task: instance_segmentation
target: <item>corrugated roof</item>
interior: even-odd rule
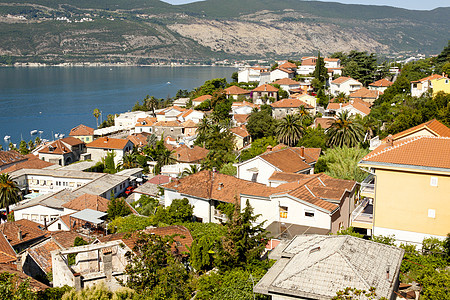
[[[96,210],[88,209],[82,209],[84,210],[71,214],[71,217],[74,218],[85,221],[95,224],[99,224],[104,222],[106,222],[100,218],[107,216],[106,215],[108,214],[106,212],[94,211]]]

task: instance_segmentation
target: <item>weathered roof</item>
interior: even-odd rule
[[[69,136],[89,136],[94,135],[94,129],[82,124],[79,125],[71,129]]]
[[[293,98],[287,98],[275,102],[271,104],[272,107],[277,108],[298,108],[302,106],[303,106],[307,109],[313,109],[313,107],[305,102],[300,100],[296,98],[292,99]]]
[[[320,154],[321,150],[320,148],[303,148],[304,150],[303,157],[301,154],[301,148],[292,147],[289,147],[277,150],[268,151],[258,156],[263,159],[279,169],[284,172],[292,172],[296,173],[306,169],[311,168],[310,163],[316,162]]]
[[[418,136],[394,142],[393,146],[389,146],[388,144],[382,144],[363,158],[360,163],[364,163],[373,165],[390,166],[388,165],[424,169],[434,168],[432,169],[443,169],[450,170],[450,137]]]
[[[147,136],[143,134],[139,133],[135,133],[128,136],[127,135],[127,139],[131,141],[135,146],[143,146],[147,144]]]
[[[72,218],[74,218],[85,221],[95,224],[100,224],[104,222],[106,221],[104,220],[100,219],[104,217],[108,214],[106,212],[102,212],[94,210],[87,208],[72,214],[71,215]]]
[[[186,121],[182,123],[181,122],[181,126],[185,128],[196,128],[197,126],[197,124],[192,120],[190,119]]]
[[[264,84],[257,87],[258,88],[253,89],[253,92],[278,92],[278,89],[268,84]]]
[[[280,259],[275,263],[254,288],[255,292],[270,295],[278,295],[316,299],[331,299],[338,290],[343,290],[347,287],[368,290],[372,287],[376,288],[377,296],[390,299],[393,293],[404,253],[402,249],[350,236],[300,235],[295,238],[282,250]]]
[[[62,249],[57,243],[50,238],[41,243],[32,247],[27,250],[29,254],[45,273],[48,273],[52,271],[52,264],[51,251]]]
[[[360,82],[350,77],[340,76],[342,77],[339,77],[331,82],[331,83],[336,84],[341,84],[349,80],[353,80],[361,84],[362,85]]]
[[[366,103],[362,100],[357,98],[355,99],[350,101],[346,103],[342,103],[332,102],[328,103],[327,110],[337,110],[348,107],[352,107],[357,110],[366,115],[370,115],[371,110],[368,106],[368,105],[362,103],[362,102]]]
[[[247,114],[234,114],[233,117],[236,122],[242,124],[246,123],[248,118],[251,115]]]
[[[21,283],[26,281],[29,282],[30,289],[35,292],[37,291],[41,291],[46,289],[50,287],[40,282],[20,271],[18,271],[16,267],[9,264],[0,264],[0,273],[2,273],[6,272],[14,275],[17,276],[19,282]]]
[[[161,184],[165,184],[171,182],[172,178],[170,176],[162,175],[157,175],[146,181],[148,182],[159,185]]]
[[[137,119],[137,124],[136,122],[135,127],[151,127],[157,120],[157,118],[151,117],[147,117],[145,118],[141,118]]]
[[[157,196],[158,192],[159,194],[159,189],[158,185],[147,181],[142,185],[136,188],[133,192],[135,193],[147,195],[152,196]]]
[[[128,144],[129,140],[125,139],[121,139],[105,137],[101,137],[97,139],[86,145],[87,148],[95,148],[112,149],[123,150],[126,146]]]
[[[74,210],[80,211],[87,208],[98,211],[105,212],[106,212],[108,208],[109,200],[100,196],[96,195],[88,194],[84,194],[68,202],[63,204],[62,207]]]
[[[245,95],[250,94],[250,91],[239,87],[234,85],[233,85],[223,90],[225,91],[227,95]]]
[[[205,159],[209,152],[210,151],[206,149],[198,146],[193,146],[192,148],[185,145],[181,145],[180,147],[174,149],[174,151],[173,155],[178,162],[194,163],[199,161]]]
[[[13,150],[8,150],[10,151],[0,151],[0,167],[11,164],[26,160],[26,157],[18,152]]]
[[[370,90],[364,87],[361,88],[351,93],[350,92],[349,98],[359,98],[363,99],[364,98],[368,98],[372,99],[373,98],[375,99],[378,98],[381,94],[382,96],[383,92],[376,90]]]
[[[11,246],[15,246],[26,242],[34,240],[38,238],[43,238],[47,233],[41,224],[25,219],[23,219],[13,222],[7,222],[0,224],[0,232],[4,234]],[[22,237],[23,238],[19,239],[19,231]]]
[[[55,154],[61,155],[64,154],[72,152],[68,145],[71,146],[75,146],[80,144],[84,144],[84,142],[77,138],[71,137],[66,137],[66,138],[55,141],[45,146],[40,150],[39,149],[38,153]]]
[[[16,255],[16,253],[7,239],[1,232],[0,235],[0,264],[10,263],[15,261],[17,260]]]
[[[25,169],[41,169],[54,165],[54,164],[40,159],[36,156],[30,153],[25,156],[26,160],[22,161],[19,162],[1,171],[0,172],[1,173],[10,173],[18,170]]]
[[[79,237],[83,238],[84,240],[88,242],[87,238],[73,231],[53,231],[52,233],[51,231],[52,238],[57,244],[63,248],[69,248],[73,246],[76,238]]]
[[[182,127],[182,123],[177,120],[173,120],[175,121],[160,121],[154,124],[153,126],[156,127]]]

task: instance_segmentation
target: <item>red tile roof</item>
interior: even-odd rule
[[[253,89],[253,92],[278,92],[278,89],[268,84],[264,84],[257,87],[258,88]]]
[[[277,67],[277,69],[282,71],[286,73],[293,74],[291,73],[295,73],[295,71],[281,67]]]
[[[137,124],[136,122],[135,127],[151,127],[157,120],[157,118],[153,117],[148,117],[144,118],[138,118],[137,120]]]
[[[346,103],[344,103],[330,102],[327,107],[327,110],[336,110],[350,106],[358,110],[366,115],[370,114],[371,110],[364,101],[357,98],[350,100],[350,102]]]
[[[248,118],[251,115],[247,114],[237,114],[233,115],[234,120],[238,123],[240,124],[244,124],[246,123]]]
[[[292,63],[288,61],[286,61],[286,62],[278,66],[281,68],[290,69],[297,69],[297,65],[294,63]]]
[[[274,150],[263,153],[259,157],[266,161],[275,167],[284,172],[291,172],[295,173],[311,168],[310,164],[318,160],[314,157],[309,156],[313,151],[305,150],[309,148],[304,148],[304,156],[301,156],[301,149],[291,148],[285,148],[280,150]],[[318,149],[319,154],[320,153],[321,149]],[[314,149],[313,147],[308,149]]]
[[[1,264],[0,267],[0,273],[5,273],[3,272],[9,273],[14,275],[18,277],[18,282],[21,283],[27,281],[30,287],[30,288],[33,292],[46,290],[46,289],[50,287],[40,282],[20,271],[18,271],[16,267],[9,264]]]
[[[11,245],[14,246],[27,242],[40,238],[44,238],[48,231],[43,230],[43,226],[42,225],[32,221],[24,219],[13,222],[7,222],[0,224],[0,232],[4,234]],[[23,239],[19,239],[19,231],[20,231]]]
[[[432,75],[425,77],[416,81],[411,81],[416,83],[419,82],[423,82],[431,80],[443,78],[444,76],[437,74],[432,74]]]
[[[112,149],[123,150],[129,141],[130,140],[124,139],[120,139],[105,137],[101,137],[97,139],[86,145],[87,148],[95,148]]]
[[[349,80],[354,80],[353,78],[349,77],[348,77],[343,76],[339,77],[331,82],[331,83],[336,84],[341,84]],[[359,83],[359,81],[355,80],[356,81]]]
[[[244,101],[240,102],[234,102],[232,103],[232,107],[235,108],[244,106],[248,106],[254,108],[260,108],[260,105],[255,104],[250,102]]]
[[[26,160],[26,157],[18,152],[13,150],[8,150],[10,151],[0,151],[0,167],[11,164],[20,162]]]
[[[28,249],[29,254],[45,273],[48,273],[52,271],[52,262],[51,251],[58,250],[62,249],[61,248],[61,247],[51,239],[48,239],[40,244],[35,246]]]
[[[274,82],[273,83],[273,84],[286,85],[299,85],[299,82],[296,81],[289,78],[282,78],[284,79],[280,79]]]
[[[98,195],[84,194],[62,205],[63,207],[74,210],[79,211],[83,210],[84,209],[90,209],[103,212],[106,212],[108,208],[109,200]]]
[[[66,138],[55,141],[47,145],[37,152],[40,153],[53,154],[57,154],[61,155],[63,154],[70,153],[73,151],[66,145],[72,146],[81,145],[79,144],[84,144],[84,142],[77,138],[71,137],[66,137]]]
[[[200,161],[206,158],[206,157],[209,152],[210,151],[206,149],[198,146],[194,146],[191,148],[185,145],[181,145],[180,147],[174,149],[174,151],[173,155],[178,162],[191,163],[199,162]]]
[[[394,83],[384,78],[382,79],[381,79],[370,84],[369,85],[369,86],[378,87],[388,87],[392,85]]]
[[[13,262],[17,260],[16,255],[16,253],[6,238],[1,232],[0,235],[0,264],[9,263]]]
[[[188,120],[182,123],[181,124],[182,127],[187,128],[196,128],[197,126],[197,125],[194,121],[190,120]]]
[[[79,237],[83,238],[86,242],[90,241],[85,237],[73,231],[53,231],[55,232],[51,232],[52,238],[57,244],[63,248],[67,249],[68,248],[73,247],[75,239]]]
[[[292,99],[293,98],[289,98],[287,99],[283,99],[275,102],[271,104],[272,107],[277,108],[298,108],[302,106],[303,106],[308,109],[312,109],[314,108],[310,105],[296,98]]]
[[[330,127],[334,121],[334,118],[316,118],[314,121],[314,127],[317,128],[318,128],[320,124],[320,126],[322,129],[326,129]]]
[[[94,129],[89,127],[82,124],[79,125],[71,129],[69,136],[90,136],[94,135]]]
[[[174,121],[162,121],[158,122],[153,125],[155,127],[181,127],[181,122],[180,122],[176,120]]]
[[[399,139],[404,138],[419,131],[424,130],[424,129],[433,134],[434,136],[439,137],[450,137],[450,128],[435,119],[426,122],[398,133],[392,136],[392,139],[395,141]],[[386,142],[386,138],[382,140]]]
[[[172,178],[169,176],[161,175],[157,175],[146,181],[155,184],[166,184],[170,182],[171,182]]]
[[[418,167],[450,169],[450,137],[445,137],[418,136],[411,138],[399,140],[393,143],[393,147],[387,144],[383,144],[371,152],[362,159],[362,163],[368,163],[372,165],[377,165],[377,163],[385,164],[402,165]]]
[[[1,171],[0,172],[1,173],[10,173],[17,170],[24,169],[40,169],[48,167],[54,165],[54,164],[40,159],[34,155],[30,153],[25,156],[27,160],[20,162],[9,167]]]
[[[250,94],[250,91],[239,87],[234,85],[231,86],[225,89],[226,94],[229,95],[245,95]]]
[[[231,132],[234,134],[243,138],[250,136],[250,135],[247,130],[245,125],[242,125],[238,127],[231,128],[230,131]]]
[[[212,96],[210,95],[203,95],[201,96],[200,96],[192,100],[194,102],[203,102],[207,100],[212,99]]]
[[[364,87],[362,87],[362,88],[358,90],[351,93],[350,92],[349,98],[358,98],[365,99],[363,98],[377,99],[381,94],[382,96],[383,92],[376,90],[370,90]]]
[[[138,133],[137,135],[136,133],[131,135],[130,135],[126,138],[129,140],[136,146],[142,146],[147,145],[147,136],[143,134]]]

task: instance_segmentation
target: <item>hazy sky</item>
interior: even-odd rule
[[[408,9],[423,10],[430,10],[439,7],[450,7],[450,0],[430,0],[426,1],[422,0],[339,0],[335,1],[331,0],[327,0],[333,2],[337,2],[351,4],[364,4],[381,5],[385,5],[404,8]],[[199,1],[201,0],[162,0],[162,1],[173,4],[181,4]]]

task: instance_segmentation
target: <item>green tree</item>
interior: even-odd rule
[[[200,171],[200,167],[197,165],[190,165],[189,168],[185,168],[181,174],[181,177],[184,177],[192,175],[199,172]]]
[[[319,51],[318,56],[316,62],[315,69],[313,74],[314,78],[313,83],[312,83],[315,90],[318,91],[319,89],[323,89],[325,85],[328,78],[328,72],[325,66],[324,58],[322,57],[321,56]]]
[[[174,199],[171,204],[167,208],[159,207],[156,212],[155,217],[155,222],[161,222],[167,224],[183,223],[184,222],[192,221],[193,217],[193,206],[189,204],[189,200],[186,198],[181,199]]]
[[[362,238],[365,236],[356,232],[355,232],[353,227],[349,227],[345,229],[343,229],[341,230],[336,233],[338,235],[348,235],[360,238]]]
[[[388,300],[387,298],[383,297],[379,298],[376,293],[376,289],[374,287],[370,287],[368,291],[367,290],[363,290],[350,287],[348,287],[343,290],[340,290],[336,292],[336,296],[331,299],[334,300],[338,300],[367,299],[371,299]]]
[[[106,173],[113,174],[117,172],[118,172],[119,168],[120,167],[116,166],[115,161],[114,159],[116,155],[115,151],[111,151],[113,152],[108,152],[105,157],[102,158],[102,161],[101,161],[104,167],[103,172]]]
[[[287,145],[291,147],[295,146],[302,137],[304,132],[303,124],[302,123],[303,119],[298,113],[293,115],[287,115],[278,123],[276,128],[275,133],[279,142]]]
[[[142,215],[147,216],[149,216],[154,215],[159,204],[159,200],[154,198],[147,195],[141,195],[141,196],[138,201],[136,201],[130,204],[134,207],[136,211]]]
[[[370,152],[368,150],[356,147],[357,148],[350,148],[345,146],[341,148],[337,147],[331,149],[327,149],[326,153],[318,159],[315,168],[316,173],[324,172],[331,177],[348,180],[354,180],[360,182],[364,180],[367,176],[367,173],[363,171],[358,167],[358,162]]]
[[[248,118],[246,127],[251,136],[253,140],[258,139],[265,137],[269,137],[274,135],[276,124],[275,120],[272,116],[272,112],[270,107],[270,109],[262,109],[257,112],[253,112]]]
[[[205,272],[211,270],[213,267],[213,257],[214,251],[212,250],[214,244],[211,238],[207,236],[204,236],[197,240],[194,240],[191,246],[190,251],[190,262],[193,268],[198,272]]]
[[[327,136],[322,128],[307,128],[304,132],[304,133],[302,137],[299,141],[297,145],[298,146],[303,146],[306,148],[320,148],[323,150],[327,149],[326,148]]]
[[[350,147],[354,147],[360,143],[364,137],[363,128],[359,123],[355,121],[355,115],[350,115],[348,111],[344,111],[337,115],[337,119],[332,123],[327,133],[329,138],[328,141],[328,146],[341,147],[345,146]]]
[[[239,205],[236,203],[234,212],[232,216],[225,224],[227,231],[219,248],[217,257],[219,270],[223,271],[230,270],[237,267],[243,267],[260,262],[261,254],[268,240],[267,241],[266,233],[263,227],[264,223],[254,225],[259,215],[253,215],[253,209],[247,200],[244,210],[240,213]]]
[[[223,89],[227,86],[227,83],[226,78],[214,78],[216,79],[207,80],[203,85],[198,88],[194,94],[193,98],[195,98],[204,95],[212,95],[216,90]]]
[[[127,285],[147,299],[187,299],[191,298],[192,288],[190,284],[190,274],[181,262],[182,258],[172,237],[168,236],[163,237],[155,235],[140,233],[133,249],[133,252],[127,254],[130,261],[126,268],[126,272],[128,276]]]
[[[253,141],[250,148],[242,151],[240,157],[240,161],[245,161],[255,157],[265,152],[266,151],[268,146],[272,146],[273,147],[277,145],[278,143],[276,139],[272,136],[268,137],[264,137]]]
[[[98,120],[101,114],[100,110],[97,108],[96,107],[93,111],[93,115],[96,119],[97,129],[99,125],[98,123]]]
[[[103,282],[90,287],[85,288],[80,291],[71,290],[67,292],[62,296],[62,300],[85,300],[89,299],[104,300],[129,300],[136,299],[136,295],[135,291],[131,289],[126,287],[122,287],[117,290],[113,292],[109,290]]]
[[[231,78],[233,81],[234,82],[238,82],[238,72],[233,72],[231,76]]]
[[[123,198],[115,198],[113,197],[109,202],[107,211],[108,215],[108,219],[113,220],[118,217],[123,217],[128,215],[132,213],[128,205]]]
[[[450,62],[450,40],[449,40],[447,45],[443,50],[435,59],[436,63],[441,63]]]
[[[149,217],[143,216],[139,216],[131,214],[124,217],[116,217],[115,219],[108,223],[108,232],[113,233],[120,233],[133,232],[145,229],[146,227],[155,225],[154,219]]]
[[[82,238],[78,236],[74,239],[73,247],[83,246],[84,245],[88,245],[88,242],[87,242]],[[76,260],[76,253],[72,253],[68,255],[68,265],[70,266],[75,264]]]
[[[32,150],[34,150],[35,146],[33,141],[31,139],[28,143],[28,147],[31,153]]]
[[[370,83],[374,81],[376,69],[377,67],[375,53],[367,54],[367,52],[361,52],[352,50],[347,56],[344,67],[344,75],[352,78],[358,80],[366,86]]]
[[[20,191],[16,184],[12,179],[9,174],[6,173],[0,174],[0,204],[1,208],[5,208],[6,210],[7,215],[9,215],[9,206],[16,203],[21,200],[20,199]]]
[[[227,163],[226,165],[225,163],[219,171],[219,173],[227,175],[234,176],[237,174],[237,168],[232,164],[234,163]]]
[[[149,95],[148,94],[144,100],[144,105],[146,106],[147,110],[152,112],[154,118],[155,116],[156,118],[155,110],[158,106],[158,100],[153,96],[149,97]]]
[[[29,151],[27,143],[23,140],[22,139],[19,145],[19,153],[23,154],[24,155],[28,154],[31,151]]]
[[[128,152],[130,153],[125,153],[122,158],[122,159],[119,164],[118,169],[128,169],[135,168],[137,165],[137,154],[134,152]]]

